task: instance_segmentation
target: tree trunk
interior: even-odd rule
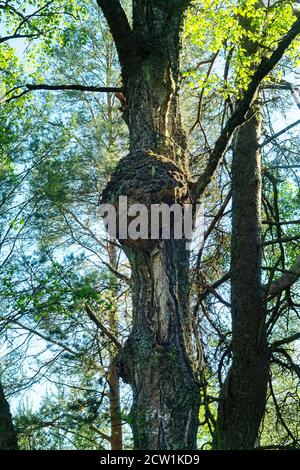
[[[123,448],[121,407],[120,394],[120,387],[118,371],[116,363],[116,357],[117,355],[115,346],[111,344],[110,353],[110,360],[108,376],[109,390],[110,414],[111,431],[110,436],[111,450],[122,450]],[[109,317],[109,330],[113,335],[117,335],[118,330],[117,313],[117,297],[118,293],[117,280],[114,274],[111,274],[110,287],[111,294],[113,298],[113,308],[110,309],[108,313]],[[118,268],[116,247],[112,244],[108,243],[108,248],[109,262],[112,267],[117,270]]]
[[[120,376],[132,386],[133,398],[131,417],[135,449],[196,449],[196,440],[199,404],[199,385],[196,378],[196,364],[192,338],[192,318],[188,302],[189,255],[186,249],[185,240],[166,240],[162,241],[121,239],[118,232],[118,237],[123,245],[132,269],[133,328],[119,360]],[[137,203],[145,204],[149,209],[152,204],[166,203],[170,205],[176,202],[182,204],[190,201],[187,172],[188,162],[187,139],[181,123],[179,99],[179,61],[183,15],[188,2],[182,1],[134,0],[133,5],[133,39],[128,32],[128,27],[114,28],[110,15],[115,15],[105,1],[99,1],[111,27],[117,47],[122,66],[126,107],[124,117],[129,127],[130,145],[130,154],[121,160],[111,180],[103,194],[102,201],[116,204],[119,195],[128,196],[128,204]],[[117,41],[122,28],[127,31],[127,41],[132,40],[132,51],[128,50],[124,61],[124,46]],[[129,56],[134,49],[136,53],[133,61]]]
[[[8,402],[6,401],[1,383],[0,384],[0,450],[18,450],[17,438],[15,430],[13,424]]]
[[[115,364],[115,358],[114,356],[110,364],[108,377],[109,387],[110,414],[111,432],[110,436],[111,450],[123,450],[122,431],[122,424],[120,402],[120,388],[118,372],[117,368]]]
[[[231,272],[232,302],[232,350],[233,358],[232,365],[221,391],[217,427],[214,445],[215,449],[253,449],[258,435],[259,428],[264,411],[266,398],[269,362],[265,326],[266,311],[263,298],[261,282],[261,156],[257,146],[261,132],[261,121],[258,107],[254,104],[248,116],[249,121],[240,128],[234,143],[232,171],[232,188],[233,194],[232,223]]]
[[[126,249],[132,268],[133,294],[133,329],[124,349],[122,356],[120,373],[125,380],[131,384],[133,392],[132,425],[135,449],[195,449],[198,420],[199,398],[199,389],[195,379],[192,360],[191,340],[192,336],[190,315],[188,305],[188,255],[182,241],[169,240],[162,243],[160,247],[149,255],[134,249]]]

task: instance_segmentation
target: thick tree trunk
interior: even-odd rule
[[[214,446],[218,449],[253,449],[258,435],[259,428],[265,407],[269,362],[266,337],[265,322],[266,313],[261,285],[261,158],[258,143],[261,131],[259,109],[253,106],[248,116],[250,120],[240,128],[234,143],[232,174],[232,187],[233,195],[232,218],[231,277],[232,295],[232,329],[233,333],[232,346],[233,362],[221,392],[218,414],[218,420]]]
[[[102,202],[118,205],[117,200],[120,195],[129,197],[129,203],[155,204],[160,203],[184,203],[191,200],[188,181],[188,165],[186,137],[181,125],[179,98],[179,55],[183,15],[191,0],[132,0],[133,22],[131,27],[119,0],[97,0],[108,22],[119,56],[125,93],[121,99],[130,137],[130,154],[120,162],[112,179],[103,194]],[[186,284],[189,264],[183,241],[168,240],[158,244],[124,240],[117,232],[117,236],[124,245],[133,273],[133,329],[119,362],[120,373],[131,384],[133,391],[132,424],[135,448],[164,449],[179,449],[194,448],[196,440],[198,397],[199,386],[195,378],[196,366],[192,349],[191,318],[187,300]],[[268,370],[268,358],[265,329],[265,311],[261,294],[260,272],[260,158],[256,145],[260,127],[256,115],[240,130],[235,148],[233,171],[233,208],[232,277],[233,363],[222,391],[215,443],[216,448],[253,448],[264,407]],[[248,88],[211,152],[205,172],[193,187],[194,200],[203,195],[214,174],[235,129],[243,122],[260,83],[277,63],[298,33],[299,19],[269,57],[263,59],[254,74]]]
[[[17,438],[15,430],[13,424],[8,402],[6,401],[1,383],[0,384],[0,450],[18,450]]]
[[[149,0],[134,0],[133,5],[133,31],[138,43],[138,50],[137,67],[124,77],[125,91],[127,102],[127,109],[126,114],[130,135],[130,153],[132,157],[142,151],[152,151],[174,161],[180,167],[187,171],[187,143],[186,134],[182,128],[179,98],[179,65],[184,12],[187,2],[180,0],[176,2]]]
[[[193,348],[192,317],[188,302],[189,255],[184,240],[165,240],[160,242],[121,240],[132,269],[133,313],[133,325],[131,334],[119,359],[120,376],[132,386],[133,400],[131,416],[135,449],[196,449],[199,402],[199,385],[196,378],[197,365]],[[120,195],[128,197],[128,203],[143,203],[150,209],[151,204],[165,203],[170,205],[176,202],[182,204],[190,200],[188,185],[188,156],[186,135],[182,127],[179,100],[179,61],[183,15],[188,2],[180,0],[175,2],[151,0],[134,0],[133,5],[133,47],[137,53],[132,66],[132,59],[124,62],[122,43],[118,49],[123,71],[126,106],[124,117],[128,125],[130,137],[130,154],[122,159],[104,193],[102,201],[114,203]],[[109,22],[111,12],[103,0],[101,3]],[[119,32],[112,24],[112,31],[117,43]]]
[[[121,406],[120,387],[118,369],[116,362],[116,357],[117,355],[115,346],[111,344],[109,370],[108,375],[109,391],[110,413],[110,417],[111,431],[110,436],[111,450],[123,450],[123,436],[122,427]],[[114,335],[118,335],[117,306],[117,299],[118,293],[117,280],[115,276],[111,273],[110,289],[113,300],[114,307],[108,312],[109,318],[109,326],[110,332]],[[117,270],[118,268],[116,247],[112,244],[109,244],[108,248],[109,262],[112,267]]]

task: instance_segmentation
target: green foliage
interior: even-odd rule
[[[206,93],[212,90],[216,90],[226,98],[229,93],[239,97],[248,84],[255,69],[262,59],[270,55],[283,35],[287,32],[295,20],[290,0],[278,2],[268,2],[268,6],[264,6],[257,0],[241,0],[233,2],[229,0],[201,0],[196,2],[188,18],[186,26],[186,36],[188,41],[193,44],[200,58],[203,54],[219,55],[227,64],[228,70],[225,77],[218,69],[208,77],[205,70],[202,74],[198,70],[185,72],[191,81],[191,86],[201,86],[205,85]],[[294,65],[297,65],[299,53],[299,45],[295,42],[289,51],[289,55]],[[281,76],[281,71],[279,67],[272,75],[272,81]]]

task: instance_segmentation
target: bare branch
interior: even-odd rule
[[[300,241],[300,235],[297,235],[288,237],[284,238],[276,239],[272,240],[269,240],[263,243],[262,246],[270,246],[276,244],[288,243],[289,242]]]
[[[94,425],[90,425],[90,429],[93,431],[105,440],[111,443],[111,437],[101,431],[96,427]]]
[[[271,349],[274,350],[283,345],[288,344],[295,341],[300,340],[300,333],[296,333],[296,334],[290,336],[274,342],[274,343],[271,344]]]
[[[57,91],[61,91],[70,90],[86,92],[96,92],[114,93],[122,91],[122,88],[116,87],[107,87],[89,86],[77,84],[61,84],[57,85],[37,84],[25,84],[28,91],[40,90]]]
[[[284,221],[278,221],[280,222],[274,221],[264,220],[263,219],[262,224],[269,225],[296,225],[300,224],[300,219],[296,220]]]
[[[35,38],[39,36],[39,34],[11,34],[13,35],[4,36],[0,38],[0,43],[2,43],[6,42],[10,40],[19,39],[23,39],[28,38],[30,39]]]
[[[130,286],[132,285],[130,277],[126,276],[126,275],[121,273],[108,263],[104,261],[102,263],[119,279],[124,282]]]
[[[22,92],[16,95],[12,95],[11,97],[6,99],[4,97],[0,102],[4,103],[8,103],[16,99],[18,99],[30,92],[38,90],[53,91],[72,91],[89,92],[96,93],[100,92],[107,93],[118,93],[122,92],[122,88],[116,87],[106,87],[90,86],[78,84],[61,84],[57,85],[39,84],[25,84],[27,85],[17,87],[17,86],[12,89],[7,93],[8,95],[14,91],[21,88],[26,88]]]

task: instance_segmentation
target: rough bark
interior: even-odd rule
[[[18,450],[17,438],[15,430],[13,424],[8,402],[5,398],[3,390],[1,383],[0,384],[0,450]]]
[[[253,449],[257,438],[260,424],[264,412],[266,398],[269,362],[265,326],[266,311],[263,299],[261,280],[261,163],[260,152],[257,145],[260,135],[261,124],[258,110],[254,104],[248,116],[249,121],[240,128],[234,143],[232,171],[232,236],[231,259],[232,313],[232,350],[233,358],[232,365],[221,391],[217,425],[214,447],[218,449]]]
[[[110,363],[108,376],[109,388],[110,414],[111,431],[110,436],[111,450],[123,450],[122,429],[122,423],[120,401],[120,388],[118,371],[117,367],[115,363],[115,359],[114,357]]]
[[[131,385],[133,393],[131,417],[135,449],[196,449],[199,401],[199,386],[197,381],[195,352],[192,343],[192,318],[188,303],[188,283],[189,257],[184,240],[171,240],[161,242],[121,240],[131,265],[132,273],[133,315],[133,325],[131,333],[118,361],[119,372],[122,378]],[[188,156],[186,135],[181,123],[179,99],[179,63],[184,9],[188,2],[180,1],[134,0],[133,5],[133,36],[136,67],[123,68],[124,93],[126,102],[124,117],[128,125],[130,138],[130,154],[121,160],[112,179],[103,194],[102,202],[116,203],[118,195],[128,196],[130,202],[139,202],[147,205],[164,202],[170,205],[175,202],[183,203],[189,201],[188,178]],[[118,57],[123,60],[122,50]]]
[[[131,248],[126,249],[132,268],[133,300],[133,328],[120,358],[120,372],[124,380],[131,384],[133,392],[132,424],[135,448],[140,449],[195,449],[198,422],[199,396],[199,389],[195,379],[192,345],[192,327],[190,313],[188,306],[188,255],[182,241],[166,240],[150,255]]]
[[[138,67],[130,76],[126,84],[126,91],[128,95],[128,112],[131,154],[144,149],[151,150],[170,158],[184,168],[186,167],[186,136],[182,128],[178,95],[179,91],[179,59],[181,44],[181,34],[183,25],[184,1],[171,2],[151,0],[147,1],[135,0],[133,4],[133,30],[139,45]]]

